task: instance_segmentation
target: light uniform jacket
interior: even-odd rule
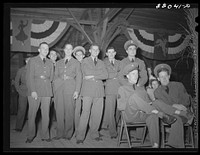
[[[92,58],[93,57],[88,57],[88,58],[83,59],[81,64],[81,68],[83,75],[83,81],[81,93],[83,97],[85,96],[89,97],[100,98],[105,96],[104,88],[102,80],[104,80],[108,78],[108,73],[106,69],[105,65],[103,61],[98,59],[97,62],[96,67]],[[88,76],[93,74],[94,78],[86,80],[85,77],[86,76]]]
[[[82,79],[82,75],[80,67],[80,63],[75,59],[72,56],[71,58],[67,64],[65,66],[65,61],[66,60],[62,59],[58,61],[57,61],[55,69],[54,85],[55,91],[61,86],[62,86],[64,83],[66,87],[65,88],[67,94],[73,94],[75,91],[80,92],[80,90]],[[64,76],[70,78],[65,80],[64,81]]]
[[[152,110],[156,109],[149,105],[150,101],[151,102],[148,96],[148,95],[145,90],[144,87],[139,87],[135,86],[135,90],[132,85],[128,84],[127,84],[123,86],[120,86],[118,91],[117,108],[120,110],[124,110],[125,112],[125,118],[127,122],[133,122],[139,112],[150,114]],[[143,102],[144,103],[140,105],[135,103],[136,101],[139,103]],[[136,96],[133,97],[132,95],[134,94],[138,96],[134,97]],[[139,105],[141,106],[138,106]],[[147,106],[144,106],[145,105]]]
[[[105,87],[105,94],[116,94],[118,93],[118,89],[120,85],[119,82],[118,78],[120,69],[120,67],[119,69],[120,61],[115,59],[114,62],[114,66],[111,64],[108,58],[107,57],[104,61],[106,68],[108,72],[108,79],[106,80]]]
[[[15,80],[15,87],[18,93],[22,96],[26,97],[27,95],[28,89],[26,85],[26,73],[27,69],[26,66],[23,66],[23,67],[19,69],[16,75]]]
[[[140,86],[144,86],[148,79],[146,68],[144,61],[138,58],[137,59],[136,57],[134,62],[138,63],[139,67],[139,80],[138,82]],[[125,57],[122,61],[121,59],[120,66],[119,80],[121,85],[124,85],[126,83],[123,75],[123,71],[124,67],[131,63],[132,63],[127,56],[126,59]]]
[[[51,82],[53,79],[53,63],[47,57],[44,65],[44,63],[39,55],[38,56],[31,58],[28,63],[27,72],[27,79],[28,95],[31,95],[32,92],[37,92],[37,95],[40,97],[51,97],[52,95],[52,89]]]
[[[160,99],[161,100],[165,103],[172,106],[174,104],[181,104],[185,106],[185,107],[189,107],[188,106],[190,102],[189,101],[189,96],[183,84],[179,82],[169,82],[168,86],[169,90],[169,91],[168,95],[165,89],[167,88],[161,85],[155,90],[154,94],[156,99]]]

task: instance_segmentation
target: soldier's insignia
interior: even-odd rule
[[[119,93],[118,95],[118,99],[122,98],[121,97]]]

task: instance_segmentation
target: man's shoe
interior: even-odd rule
[[[164,114],[162,118],[162,121],[167,124],[170,125],[174,123],[176,123],[174,122],[178,119],[177,118],[171,115],[165,114]]]
[[[83,144],[83,140],[77,140],[76,143],[79,144]]]
[[[50,137],[49,139],[42,139],[42,141],[50,142],[51,141]]]
[[[100,141],[104,140],[100,137],[97,137],[93,140]]]
[[[17,132],[21,132],[23,130],[21,129],[13,129]]]
[[[33,139],[28,139],[28,137],[25,143],[32,143]]]
[[[111,139],[116,139],[118,137],[116,136],[111,136]]]

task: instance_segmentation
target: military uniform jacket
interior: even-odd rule
[[[26,97],[28,95],[27,92],[28,94],[28,89],[26,85],[26,73],[27,69],[26,66],[23,66],[23,67],[19,69],[16,75],[15,80],[15,87],[18,93],[22,96]]]
[[[128,84],[127,85],[121,86],[120,86],[118,91],[117,108],[120,110],[124,110],[125,112],[125,118],[127,122],[131,122],[136,118],[138,113],[140,112],[150,114],[152,110],[156,109],[150,105],[148,104],[151,102],[148,96],[148,95],[145,90],[144,87],[139,87],[135,86],[135,90],[132,85]],[[143,102],[143,104],[136,104],[136,100],[139,103]],[[137,98],[132,96],[134,94],[138,95],[137,96]]]
[[[102,80],[104,80],[108,78],[108,73],[105,66],[104,62],[98,59],[97,62],[96,67],[95,65],[92,58],[90,57],[83,59],[81,65],[81,69],[83,74],[83,82],[82,86],[81,93],[84,98],[84,96],[91,97],[100,98],[105,96],[104,88]],[[84,77],[89,75],[93,75],[95,77],[87,80]]]
[[[119,69],[120,61],[115,59],[114,64],[114,66],[111,64],[108,58],[107,57],[104,61],[108,74],[108,79],[106,80],[105,87],[105,94],[116,94],[118,93],[118,89],[120,85],[119,82],[118,78],[120,69],[120,67]]]
[[[79,62],[75,59],[72,56],[71,58],[66,65],[64,59],[57,61],[55,69],[54,85],[55,91],[60,87],[60,86],[65,85],[65,89],[67,94],[73,94],[75,91],[80,92],[80,89],[82,81],[82,75],[80,67],[80,62]],[[64,79],[67,75],[68,79]]]
[[[165,103],[169,105],[177,104],[181,104],[187,107],[188,105],[189,107],[189,96],[183,84],[179,82],[169,82],[168,87],[169,89],[169,93],[166,92],[166,87],[161,85],[155,90],[154,94],[156,99],[160,99],[161,100]]]
[[[40,97],[51,97],[52,95],[52,89],[51,82],[53,79],[53,63],[47,57],[44,65],[44,63],[39,55],[38,56],[31,58],[28,63],[27,72],[27,79],[28,93],[30,96],[32,92],[37,92],[37,95]]]
[[[137,59],[136,57],[134,62],[138,63],[139,67],[139,79],[138,83],[140,86],[144,86],[148,79],[146,68],[144,61],[138,58]],[[123,71],[124,67],[131,63],[132,63],[127,56],[126,59],[125,57],[122,61],[121,59],[120,66],[119,81],[121,85],[124,85],[126,83],[123,75]]]

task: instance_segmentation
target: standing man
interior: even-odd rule
[[[80,93],[77,99],[76,98],[75,111],[75,137],[77,132],[80,119],[81,112],[82,110],[81,111],[82,107],[82,96]],[[83,59],[85,56],[85,48],[81,46],[78,46],[74,48],[73,53],[73,54],[75,57],[80,63],[81,64]],[[82,84],[81,85],[82,87]]]
[[[18,108],[16,124],[15,130],[19,132],[21,132],[23,128],[24,121],[26,113],[27,105],[27,93],[28,89],[26,85],[26,78],[27,64],[30,58],[26,58],[25,61],[26,65],[19,69],[16,75],[15,80],[15,87],[19,95],[18,102]]]
[[[108,72],[108,79],[106,80],[105,87],[105,92],[106,96],[105,103],[105,108],[102,127],[103,128],[107,129],[108,126],[109,130],[109,131],[111,138],[116,138],[117,136],[116,122],[115,115],[117,111],[116,107],[116,103],[117,99],[118,89],[120,86],[118,79],[118,74],[120,70],[119,68],[120,62],[120,61],[115,59],[116,52],[114,48],[113,47],[109,47],[107,50],[106,55],[109,57],[104,60],[104,61],[106,68]]]
[[[52,80],[52,85],[53,95],[51,99],[51,102],[50,115],[53,115],[51,117],[53,121],[56,120],[56,115],[54,102],[55,90],[53,83],[53,82]],[[52,75],[55,75],[55,70],[57,58],[58,56],[57,57],[57,53],[53,48],[51,51],[50,49],[49,56],[49,57],[53,64],[53,70],[54,74]]]
[[[177,121],[171,125],[170,132],[169,131],[168,145],[172,147],[179,148],[183,148],[185,147],[184,142],[184,131],[183,124],[192,119],[193,115],[192,113],[187,110],[188,107],[190,103],[189,100],[189,96],[183,84],[179,82],[171,82],[170,79],[171,72],[171,68],[169,65],[165,64],[160,64],[155,67],[154,72],[154,73],[158,79],[161,83],[161,85],[155,90],[154,94],[156,99],[161,101],[165,103],[165,105],[157,104],[156,106],[154,102],[151,104],[155,106],[159,109],[166,113],[174,115],[177,119]]]
[[[139,67],[139,81],[137,85],[138,86],[142,86],[140,87],[144,86],[148,79],[146,68],[144,61],[140,59],[135,57],[137,51],[138,45],[138,43],[136,41],[131,40],[127,41],[124,45],[124,48],[126,51],[128,55],[128,57],[127,57],[122,60],[121,59],[120,68],[119,80],[121,85],[126,84],[125,79],[122,73],[123,72],[123,68],[127,65],[134,62],[138,63]]]
[[[64,49],[65,57],[57,62],[55,72],[54,87],[55,85],[55,104],[57,123],[57,135],[53,139],[57,140],[62,138],[65,139],[70,140],[73,134],[74,130],[74,117],[75,105],[75,101],[78,97],[80,90],[82,80],[82,76],[80,68],[80,64],[77,60],[72,57],[73,47],[71,44],[65,44]]]
[[[49,130],[48,125],[49,127],[49,118],[50,100],[52,96],[52,89],[51,82],[53,79],[53,63],[47,58],[45,57],[47,56],[49,51],[49,47],[47,43],[45,42],[41,42],[43,43],[40,43],[38,51],[39,51],[39,55],[32,58],[29,61],[27,69],[27,75],[28,97],[29,106],[28,115],[28,137],[26,141],[27,143],[31,143],[32,142],[34,138],[36,133],[35,124],[35,120],[37,112],[39,107],[41,107],[42,120],[42,132],[41,139],[48,142],[50,141]]]
[[[83,106],[79,124],[76,138],[77,140],[77,144],[82,143],[83,143],[85,136],[87,128],[88,122],[89,120],[90,134],[91,138],[97,141],[103,140],[102,139],[99,135],[98,128],[99,130],[100,122],[101,122],[103,106],[104,88],[102,80],[106,79],[108,78],[108,74],[104,62],[97,58],[100,51],[98,45],[94,44],[93,43],[90,47],[89,51],[92,55],[89,57],[84,59],[81,65],[83,76],[83,81],[81,93],[83,97]]]

